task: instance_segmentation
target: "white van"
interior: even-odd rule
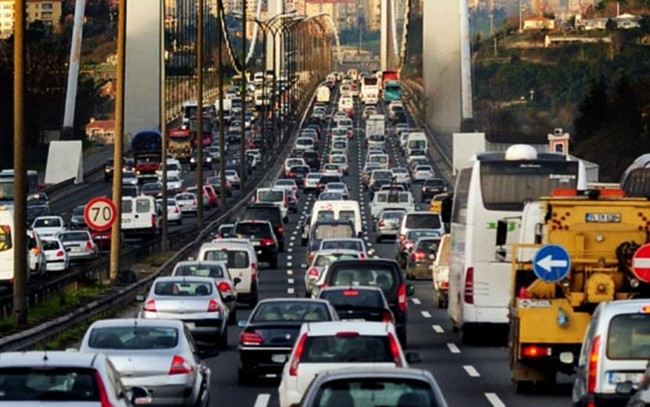
[[[342,96],[339,100],[338,106],[338,110],[340,111],[349,112],[349,111],[354,109],[354,105],[353,98],[350,96]]]
[[[572,395],[573,405],[602,405],[597,401],[606,401],[614,405],[625,405],[632,393],[632,389],[638,387],[647,366],[650,346],[650,311],[648,298],[602,302],[596,307],[586,331],[579,356]],[[568,354],[560,356],[560,360],[567,363],[572,362],[573,356]]]
[[[325,200],[314,202],[311,214],[309,226],[310,228],[317,220],[341,220],[348,219],[353,221],[356,233],[358,234],[363,230],[359,202],[354,200],[337,200],[335,201]]]
[[[288,209],[288,199],[285,190],[280,188],[258,188],[254,198],[254,202],[259,203],[270,203],[280,208],[282,216],[286,223]]]
[[[395,208],[394,207],[404,208],[408,213],[416,210],[413,196],[410,191],[398,191],[382,190],[374,193],[373,198],[370,204],[371,214],[373,218],[377,218],[383,209],[387,207]]]
[[[450,247],[451,245],[450,233],[442,235],[434,261],[431,266],[432,275],[433,297],[434,307],[439,308],[445,308],[448,301],[449,273]]]
[[[248,239],[224,238],[226,239],[216,239],[209,243],[205,243],[200,247],[197,258],[200,261],[224,261],[233,279],[237,276],[241,280],[237,287],[237,301],[246,303],[252,308],[258,303],[258,260],[254,248]]]
[[[329,103],[330,101],[331,96],[331,92],[329,87],[325,85],[323,85],[318,88],[316,95],[316,102],[325,103]]]
[[[14,215],[13,208],[9,207],[0,207],[0,283],[13,283],[14,279],[14,233],[17,229],[14,226]],[[37,233],[32,231],[28,230],[26,235],[27,253],[27,259],[30,272],[28,276],[32,274],[37,275],[43,275],[46,271],[46,261],[41,240]]]
[[[408,134],[406,144],[406,154],[407,156],[411,155],[411,151],[416,150],[428,150],[428,140],[425,133],[421,132],[413,132]]]
[[[141,195],[136,197],[122,197],[122,203],[121,226],[122,231],[126,234],[157,234],[160,226],[161,216],[161,209],[156,203],[154,197]]]

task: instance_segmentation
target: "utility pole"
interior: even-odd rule
[[[165,7],[164,0],[160,0],[160,64],[160,81],[159,79],[160,87],[159,112],[160,121],[159,126],[162,138],[161,156],[162,160],[162,175],[161,179],[162,185],[162,226],[161,247],[163,252],[168,251],[168,207],[167,202],[168,198],[167,177],[167,152],[169,143],[166,125],[165,96],[165,28],[164,24],[165,18]]]
[[[197,88],[197,127],[196,132],[197,154],[197,196],[198,202],[196,224],[199,229],[202,225],[203,221],[203,168],[203,76],[203,0],[198,0],[197,5],[198,9],[197,14],[197,36],[196,40],[197,68],[198,75],[196,84]]]
[[[14,153],[14,223],[13,228],[10,232],[13,236],[14,283],[13,290],[13,306],[14,322],[17,327],[27,324],[27,309],[26,290],[28,274],[27,254],[28,252],[25,227],[26,221],[27,180],[25,160],[25,140],[26,136],[24,114],[25,72],[24,66],[25,60],[25,21],[26,7],[25,0],[16,0],[14,4],[15,21],[14,26]]]
[[[223,41],[222,22],[221,8],[219,8],[219,13],[217,33],[217,54],[218,68],[219,108],[219,114],[218,118],[219,122],[219,147],[220,159],[219,164],[220,186],[220,205],[222,209],[225,209],[227,204],[226,199],[227,195],[225,169],[226,154],[225,147],[224,116],[223,90],[224,80],[222,46]]]
[[[247,0],[242,0],[242,46],[241,50],[242,54],[242,61],[241,65],[242,71],[242,75],[243,93],[242,98],[241,121],[240,159],[240,190],[243,190],[247,176],[246,171],[246,159],[245,155],[246,139],[245,125],[246,119],[246,96],[248,84],[247,85],[246,68],[246,39],[247,35],[246,31],[247,23],[246,25],[247,17]]]
[[[127,0],[123,0],[118,3],[118,24],[116,80],[117,86],[115,104],[115,125],[114,148],[114,164],[112,193],[113,201],[117,209],[116,220],[112,226],[111,231],[110,274],[111,281],[116,278],[120,269],[121,237],[122,190],[123,147],[124,135],[124,113],[126,50],[126,22]]]

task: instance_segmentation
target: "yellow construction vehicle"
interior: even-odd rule
[[[512,266],[511,283],[509,347],[511,378],[518,392],[529,391],[535,384],[553,383],[558,372],[571,373],[577,360],[586,329],[594,309],[599,302],[650,296],[647,272],[634,266],[639,249],[650,242],[650,201],[645,198],[625,197],[621,189],[595,189],[582,192],[571,190],[557,190],[553,195],[527,204],[522,214],[519,241],[512,244],[506,241],[508,220],[500,222],[497,228],[497,257],[502,261],[510,261]]]

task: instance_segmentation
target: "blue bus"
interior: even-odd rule
[[[389,103],[394,100],[400,100],[402,97],[402,89],[401,85],[398,81],[390,80],[384,84],[383,94],[383,98],[385,103]]]
[[[132,138],[131,144],[136,174],[139,179],[152,178],[157,177],[156,173],[162,160],[162,137],[160,132],[156,129],[139,131]]]

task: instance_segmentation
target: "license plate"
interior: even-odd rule
[[[195,323],[189,322],[185,322],[185,326],[189,329],[191,330],[195,328]]]
[[[123,218],[122,223],[131,223],[131,219],[124,219]]]
[[[643,376],[643,373],[623,372],[608,372],[608,382],[611,384],[617,384],[621,383],[630,382],[634,384],[639,384]]]
[[[79,247],[71,247],[71,252],[77,252],[81,251],[81,248]]]
[[[285,363],[287,359],[287,355],[283,354],[273,354],[271,357],[272,362],[277,363]]]

